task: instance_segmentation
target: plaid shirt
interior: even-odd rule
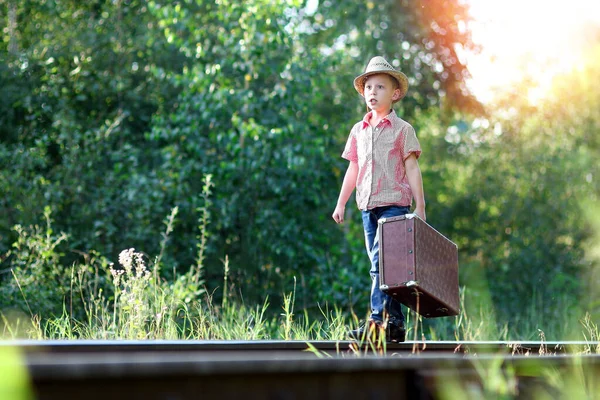
[[[416,157],[420,157],[421,149],[413,127],[408,123],[397,116],[393,110],[374,129],[369,123],[371,111],[362,120],[353,126],[342,155],[347,160],[357,162],[358,166],[358,173],[356,185],[356,201],[359,209],[368,210],[377,207],[390,205],[411,206],[413,195],[407,177],[404,163],[411,153],[415,153]]]

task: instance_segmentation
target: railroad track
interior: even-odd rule
[[[209,340],[50,340],[45,341],[31,340],[19,340],[15,341],[0,341],[0,348],[4,346],[17,346],[24,354],[45,353],[83,353],[106,352],[161,352],[228,353],[232,352],[276,354],[285,353],[297,353],[307,350],[310,345],[321,353],[336,356],[351,352],[352,341],[305,341],[293,340],[287,341],[277,340],[235,341]],[[595,352],[595,349],[600,349],[600,342],[594,341],[407,341],[403,343],[387,343],[385,353],[390,354],[429,353],[491,354],[506,353],[513,355],[542,355]]]
[[[600,354],[577,354],[598,348],[598,342],[410,342],[388,345],[385,354],[369,351],[358,355],[350,350],[351,342],[310,342],[316,352],[304,351],[310,346],[304,341],[161,341],[16,341],[0,343],[0,352],[10,349],[21,357],[15,364],[26,368],[32,389],[37,399],[145,399],[283,399],[437,399],[448,388],[463,388],[469,393],[486,391],[486,381],[493,378],[495,382],[501,377],[514,384],[522,398],[529,398],[540,390],[551,394],[559,389],[544,376],[567,376],[571,373],[594,378],[600,376]]]

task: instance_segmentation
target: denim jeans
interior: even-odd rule
[[[371,262],[371,267],[370,272],[372,284],[370,297],[371,307],[371,319],[378,322],[383,322],[384,318],[384,311],[388,313],[390,321],[398,323],[404,321],[404,316],[401,308],[401,304],[392,297],[386,294],[379,289],[379,239],[377,234],[378,220],[384,218],[403,215],[411,212],[408,206],[385,206],[376,208],[366,211],[362,211],[363,224],[365,235],[365,243],[368,255]]]

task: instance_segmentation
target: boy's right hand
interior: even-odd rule
[[[343,223],[344,221],[345,206],[343,206],[337,205],[332,216],[336,223]]]

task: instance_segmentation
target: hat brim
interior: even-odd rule
[[[396,100],[393,101],[394,103],[404,98],[408,90],[408,79],[405,74],[399,71],[389,71],[374,71],[366,72],[358,76],[354,80],[354,86],[357,91],[360,95],[364,97],[364,82],[365,78],[372,75],[381,74],[386,74],[397,80],[399,84],[399,88],[401,92],[400,97]]]

